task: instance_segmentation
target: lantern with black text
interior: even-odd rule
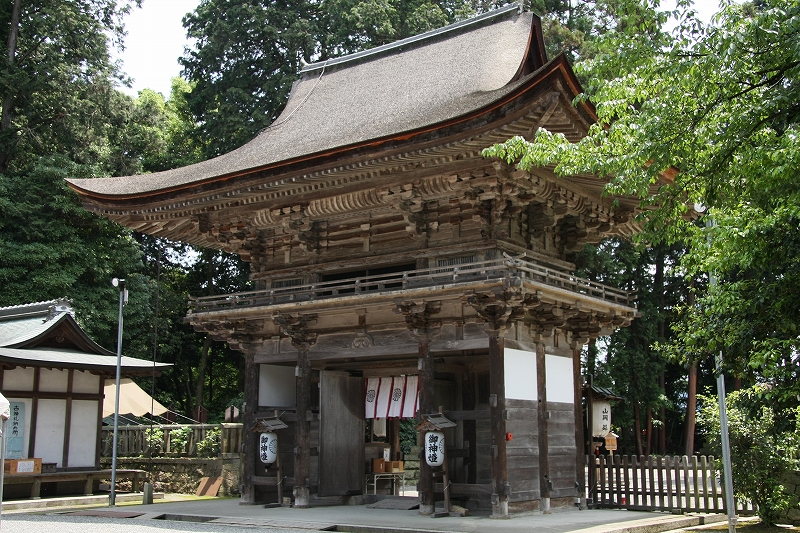
[[[268,467],[277,461],[278,447],[277,435],[273,432],[265,432],[260,434],[259,451],[260,460]]]
[[[428,431],[425,437],[425,456],[426,462],[429,466],[436,467],[440,466],[443,464],[445,456],[445,443],[444,434],[439,431]]]

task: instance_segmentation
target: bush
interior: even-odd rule
[[[736,391],[727,395],[727,407],[734,493],[737,498],[750,500],[757,507],[759,516],[764,523],[773,525],[788,508],[789,500],[780,481],[788,472],[797,466],[795,459],[798,447],[797,409],[782,410],[773,403],[760,401],[764,396],[757,386],[751,389]],[[697,423],[704,429],[709,444],[717,457],[721,458],[721,444],[719,411],[716,398],[703,396],[701,400],[701,408]],[[792,414],[793,423],[787,427],[785,422]]]
[[[183,426],[179,428],[171,430],[170,435],[170,447],[171,451],[177,453],[188,452],[187,448],[193,432],[192,428],[188,426]]]
[[[146,454],[150,456],[157,456],[163,451],[164,439],[164,435],[163,430],[159,427],[152,427],[145,430],[145,434]]]
[[[198,457],[215,457],[219,454],[221,437],[221,432],[219,428],[215,428],[208,431],[203,439],[197,443],[196,449]]]

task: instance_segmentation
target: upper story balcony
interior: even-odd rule
[[[567,270],[538,263],[524,255],[512,256],[504,253],[501,259],[484,260],[461,264],[375,275],[370,275],[305,284],[298,279],[279,287],[275,286],[268,289],[194,298],[190,299],[190,314],[210,313],[268,307],[279,309],[300,304],[304,307],[348,301],[353,297],[393,299],[423,293],[430,297],[431,292],[453,293],[462,290],[466,292],[505,283],[523,287],[527,290],[538,291],[563,304],[579,306],[580,302],[594,304],[603,309],[614,309],[632,315],[636,306],[635,292],[619,289],[576,276]]]

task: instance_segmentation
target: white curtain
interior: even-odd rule
[[[411,418],[415,416],[418,403],[418,376],[412,376],[375,377],[367,379],[365,402],[365,418],[370,419],[397,418]]]

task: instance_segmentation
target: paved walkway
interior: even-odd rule
[[[121,505],[113,509],[106,507],[94,509],[89,516],[63,514],[65,509],[43,511],[49,515],[36,517],[3,512],[3,531],[26,531],[26,525],[41,533],[67,533],[72,530],[67,524],[75,526],[77,532],[93,531],[116,532],[117,526],[135,528],[147,525],[148,530],[179,531],[221,531],[228,529],[232,526],[286,531],[319,530],[349,531],[353,533],[476,532],[525,533],[566,533],[578,531],[582,533],[656,533],[724,520],[722,515],[674,515],[663,513],[616,510],[581,510],[573,509],[555,510],[552,514],[532,513],[504,520],[492,519],[487,515],[435,518],[419,515],[416,510],[371,509],[364,505],[321,506],[308,509],[278,508],[265,508],[259,505],[240,505],[238,499],[207,499],[203,500],[157,503],[150,505]],[[59,520],[63,521],[63,527],[58,527]]]

